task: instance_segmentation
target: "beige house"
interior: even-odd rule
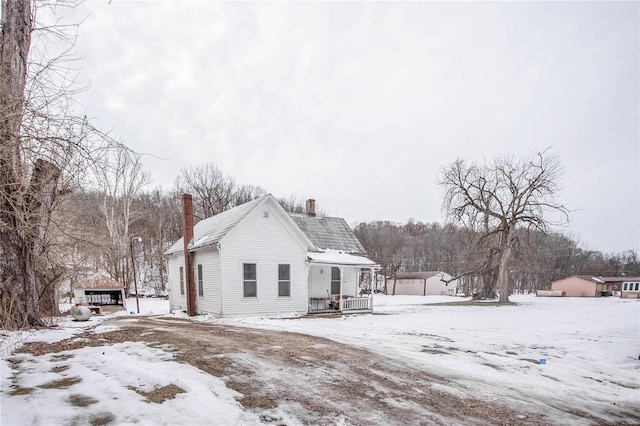
[[[446,281],[452,278],[449,274],[439,271],[426,271],[422,272],[407,272],[399,273],[393,278],[387,279],[387,294],[404,295],[455,295],[457,287],[457,280],[452,281],[447,283]]]
[[[564,291],[567,297],[595,297],[610,296],[619,288],[617,283],[619,279],[625,277],[603,277],[588,275],[576,275],[552,282],[552,291]]]
[[[618,293],[622,299],[636,299],[640,298],[640,277],[601,277],[602,280],[608,283],[612,283],[614,292],[617,296]]]
[[[640,299],[640,277],[625,277],[625,279],[618,287],[620,291],[620,297],[624,299]]]

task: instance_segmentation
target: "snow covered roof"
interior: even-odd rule
[[[290,216],[302,231],[311,241],[317,249],[322,250],[328,249],[361,254],[366,255],[366,251],[357,238],[344,219],[335,217],[314,217],[303,214],[299,214],[289,213]]]
[[[640,277],[628,276],[619,276],[615,277],[598,277],[602,280],[607,283],[612,282],[618,283],[619,282],[640,281]]]
[[[323,252],[309,252],[307,255],[309,260],[313,263],[358,266],[369,267],[379,266],[376,263],[365,257],[351,254],[346,252],[335,250],[327,250]]]
[[[588,275],[575,275],[575,276],[584,280],[594,282],[598,284],[609,283],[618,283],[628,281],[640,281],[640,277],[621,276],[617,277],[608,277]]]
[[[217,243],[243,219],[252,211],[272,195],[266,195],[213,216],[197,223],[194,227],[194,240],[189,246],[190,250],[209,246]],[[183,251],[183,238],[179,238],[164,254],[168,255]]]

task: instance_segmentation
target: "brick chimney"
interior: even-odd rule
[[[193,220],[193,203],[191,194],[183,194],[181,198],[183,238],[184,246],[185,281],[186,287],[187,315],[194,316],[197,314],[195,285],[193,261],[193,257],[188,248],[194,237]]]
[[[309,199],[307,200],[306,201],[306,212],[307,216],[312,217],[316,217],[315,204],[315,200],[313,199]]]

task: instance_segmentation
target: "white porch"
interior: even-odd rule
[[[367,313],[373,311],[373,293],[371,289],[371,283],[375,273],[380,267],[367,258],[330,250],[320,253],[308,253],[308,313],[334,312],[351,313]]]

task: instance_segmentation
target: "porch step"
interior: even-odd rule
[[[335,311],[331,312],[308,312],[305,317],[312,317],[319,318],[317,317],[324,318],[338,318],[342,317],[343,313],[338,311]]]

